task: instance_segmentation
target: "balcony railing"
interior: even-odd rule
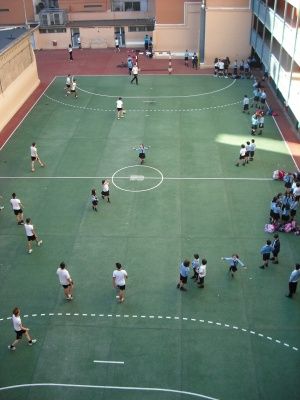
[[[39,14],[39,18],[40,26],[41,28],[52,27],[63,27],[67,25],[68,19],[67,12],[66,14],[65,10],[59,9],[50,8],[48,9],[43,9]]]

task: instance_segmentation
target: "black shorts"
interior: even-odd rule
[[[280,251],[281,250],[273,250],[272,253],[274,257],[277,257]]]
[[[282,217],[282,221],[286,221],[285,222],[289,221],[289,215],[282,215],[281,219]]]
[[[27,331],[23,329],[19,331],[15,331],[16,333],[16,339],[18,340],[22,338],[22,335]]]
[[[249,110],[249,104],[245,104],[243,108],[244,112],[245,111]]]
[[[244,160],[245,158],[245,156],[240,155],[239,158],[240,160]]]
[[[98,204],[98,200],[93,200],[92,203],[93,206],[97,206]]]
[[[123,291],[124,289],[125,291],[125,285],[117,285],[118,289]]]
[[[249,157],[250,153],[251,152],[247,151],[246,150],[245,157]]]
[[[139,153],[139,158],[141,159],[145,159],[145,153]]]
[[[266,261],[270,259],[270,253],[267,253],[263,254],[263,260]]]
[[[263,129],[264,128],[264,124],[262,122],[260,125],[259,123],[259,128]]]
[[[236,272],[237,271],[237,267],[235,265],[231,265],[230,268],[231,271]]]
[[[66,284],[68,285],[62,285],[64,289],[66,289],[72,285],[70,284]]]
[[[257,123],[256,125],[252,125],[252,130],[256,130],[257,128]]]
[[[27,236],[28,241],[35,241],[36,239],[35,235],[31,235],[33,236]]]
[[[13,210],[15,215],[22,214],[23,212],[23,210],[21,209],[17,210]]]
[[[76,93],[76,90],[71,90],[71,93]]]
[[[188,57],[183,58],[186,60],[184,61],[188,61]]]
[[[290,210],[290,214],[292,218],[293,217],[296,215],[296,210]]]
[[[259,101],[259,96],[254,96],[254,101],[257,102]]]
[[[118,113],[120,110],[121,112],[123,108],[117,108]]]
[[[34,161],[36,161],[37,157],[31,156],[31,160]]]
[[[265,104],[266,100],[267,99],[260,99],[261,104]]]
[[[250,157],[252,157],[253,159],[255,152],[256,151],[250,151]]]
[[[185,284],[186,282],[187,284],[187,277],[183,277],[180,273],[180,281]]]
[[[66,88],[68,89],[72,86],[70,84],[66,84]]]
[[[109,191],[104,192],[103,190],[102,193],[101,191],[102,196],[109,197]]]

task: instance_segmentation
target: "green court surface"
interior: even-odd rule
[[[271,180],[274,169],[296,170],[292,160],[272,118],[266,117],[264,134],[256,138],[257,148],[255,160],[245,167],[235,165],[241,143],[250,140],[250,116],[241,112],[243,94],[252,95],[252,82],[218,79],[208,76],[141,76],[139,85],[130,85],[128,76],[103,76],[99,77],[78,77],[79,98],[65,97],[63,77],[54,81],[0,153],[0,193],[4,198],[5,209],[0,213],[1,238],[0,293],[0,400],[88,399],[173,400],[198,398],[227,400],[282,399],[298,399],[300,339],[299,292],[292,301],[286,298],[288,279],[294,263],[299,261],[299,237],[281,233],[280,263],[261,271],[260,247],[273,235],[264,234],[264,224],[268,222],[270,199],[283,189],[283,183]],[[197,252],[208,260],[205,288],[200,290],[189,278],[187,293],[176,289],[179,263],[185,258],[192,259]],[[25,216],[31,218],[44,245],[27,254],[24,228],[18,225],[8,203],[14,191],[23,203]],[[14,306],[20,306],[23,323],[39,341],[31,348],[24,339],[13,353],[6,348],[15,338],[10,318]],[[126,288],[126,302],[118,305],[112,285],[112,272],[116,261],[123,263],[129,276]],[[63,259],[66,263],[75,282],[74,301],[66,302],[55,271]],[[100,198],[101,182],[105,177],[110,180],[111,204],[100,201],[98,214],[91,210],[90,190],[95,187]],[[221,257],[230,255],[236,251],[248,268],[239,270],[232,280]],[[46,166],[31,174],[29,147],[34,140]],[[141,143],[150,146],[144,166],[139,165],[137,152],[131,149]],[[115,101],[122,95],[127,112],[125,118],[116,120]]]

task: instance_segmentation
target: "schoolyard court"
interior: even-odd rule
[[[297,389],[294,384],[299,366],[299,294],[292,300],[285,298],[288,280],[293,264],[299,261],[299,238],[291,234],[281,234],[280,264],[261,271],[260,248],[270,236],[263,229],[268,220],[270,199],[283,189],[283,183],[271,180],[274,169],[297,170],[273,119],[266,116],[263,135],[255,137],[257,148],[254,161],[244,167],[234,166],[241,144],[250,139],[250,116],[241,112],[244,93],[252,97],[252,82],[247,80],[216,79],[211,76],[148,76],[140,76],[139,85],[130,85],[128,76],[76,77],[79,86],[78,99],[64,95],[64,77],[57,77],[0,152],[0,193],[4,198],[5,209],[0,213],[1,235],[1,296],[0,399],[122,399],[188,399],[193,398],[220,399],[270,399],[297,398]],[[190,278],[187,293],[176,290],[179,263],[197,252],[208,260],[208,271],[204,289],[199,289]],[[25,217],[30,216],[43,243],[29,255],[26,251],[26,239],[23,227],[17,226],[8,201],[14,191],[23,203]],[[30,349],[24,339],[12,353],[7,348],[14,336],[10,318],[14,306],[20,306],[23,323],[39,341]],[[117,304],[112,286],[112,271],[117,260],[123,263],[129,275],[125,303]],[[56,275],[57,266],[64,259],[75,282],[74,301],[66,303]],[[219,259],[237,251],[248,269],[239,269],[233,280],[228,276],[226,264]],[[47,166],[30,173],[29,147],[34,140],[37,144],[40,156]],[[101,200],[101,181],[104,177],[110,179],[111,205]],[[118,96],[123,98],[126,111],[125,119],[116,120],[115,103]],[[149,147],[144,165],[139,165],[138,154],[134,149],[141,143]],[[98,214],[91,210],[90,193],[95,187],[100,200]]]

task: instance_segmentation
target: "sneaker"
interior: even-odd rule
[[[28,341],[28,345],[31,346],[37,342],[37,339],[32,339],[29,343]]]
[[[44,242],[41,240],[39,241],[38,241],[37,245],[39,246]]]
[[[179,289],[180,285],[179,282],[176,287]]]
[[[31,248],[29,251],[28,249],[28,253],[31,254],[33,250]]]
[[[258,268],[263,269],[266,267],[263,265]]]
[[[4,206],[0,206],[0,210],[3,210],[4,208]]]
[[[11,345],[9,345],[8,348],[9,350],[14,351],[16,350],[16,347]]]
[[[118,295],[116,295],[116,299],[119,299],[121,297]]]

